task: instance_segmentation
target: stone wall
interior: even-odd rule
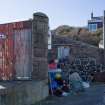
[[[47,72],[48,68],[47,64],[48,66],[47,61],[47,56],[48,42],[48,38],[47,40],[48,34],[48,21],[49,21],[47,16],[45,14],[41,13],[35,13],[33,17],[33,20],[32,24],[33,22],[32,29],[32,52],[33,68],[32,75],[32,79],[39,80],[47,79]]]
[[[4,82],[6,83],[0,82],[0,84],[4,87],[6,88],[1,90],[0,88],[0,105],[30,105],[35,104],[35,102],[39,101],[47,97],[48,95],[48,88],[47,83],[46,85],[44,81],[16,81],[12,82]]]
[[[70,49],[69,61],[72,63],[77,58],[83,58],[81,57],[86,58],[91,58],[96,60],[96,64],[103,64],[103,65],[105,64],[104,57],[104,51],[103,49],[99,49],[99,48],[88,44],[82,43],[84,42],[77,41],[70,39],[69,39],[65,37],[55,37],[57,38],[53,38],[53,41],[52,50],[49,51],[50,55],[49,53],[50,57],[50,59],[56,59],[57,57],[57,48],[63,46],[68,46]]]
[[[104,64],[104,61],[103,56],[104,58],[103,50],[95,47],[94,46],[84,45],[86,44],[82,44],[78,45],[70,46],[71,51],[70,52],[70,57],[71,61],[73,61],[77,58],[87,58],[94,59],[96,62],[96,64]]]

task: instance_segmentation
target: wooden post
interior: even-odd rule
[[[103,44],[105,50],[105,11],[104,9],[103,21]]]
[[[103,21],[103,41],[104,53],[104,65],[105,63],[105,11],[104,9]]]

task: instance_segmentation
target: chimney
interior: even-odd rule
[[[91,14],[91,20],[93,17],[93,11]]]
[[[103,21],[103,46],[105,50],[105,11],[104,9]]]

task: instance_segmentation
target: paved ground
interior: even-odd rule
[[[105,85],[93,85],[95,86],[91,86],[91,88],[87,89],[86,92],[82,93],[78,95],[70,95],[66,97],[50,97],[47,99],[39,103],[36,104],[39,105],[105,105],[105,96],[104,98],[105,92],[104,94],[105,90]]]

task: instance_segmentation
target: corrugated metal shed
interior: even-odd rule
[[[15,64],[16,76],[18,78],[27,78],[31,77],[31,29],[23,29],[21,30],[15,30],[14,33],[15,37],[14,39],[14,43],[15,47],[14,45],[15,53],[14,53],[16,58],[15,60]]]
[[[4,24],[0,24],[0,80],[13,80],[16,76],[19,77],[19,76],[21,77],[25,77],[30,75],[29,70],[29,66],[25,66],[27,65],[31,65],[31,61],[30,62],[31,54],[31,33],[32,25],[31,21],[20,21],[22,22],[17,22]],[[30,63],[28,63],[29,61]]]

